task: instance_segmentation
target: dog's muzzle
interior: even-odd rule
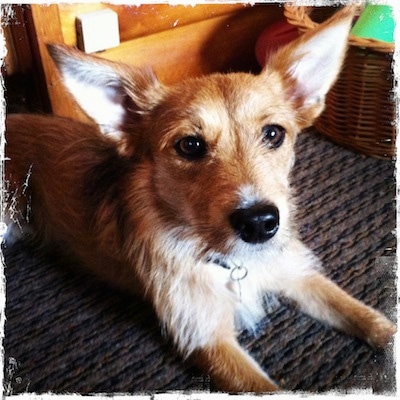
[[[229,221],[236,234],[244,241],[248,243],[255,244],[264,243],[273,237],[277,232],[279,228],[279,210],[274,206],[269,204],[259,203],[247,208],[241,208],[234,211],[229,217]]]

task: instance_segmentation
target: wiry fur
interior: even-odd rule
[[[263,301],[265,293],[284,295],[295,300],[302,310],[321,320],[379,346],[384,345],[396,329],[384,316],[350,297],[321,274],[319,261],[298,239],[293,221],[294,206],[288,177],[294,161],[294,144],[297,133],[312,122],[322,109],[325,95],[336,78],[345,52],[345,44],[352,13],[346,8],[324,25],[276,53],[259,76],[247,74],[218,74],[187,80],[173,87],[163,86],[152,73],[99,59],[62,46],[49,47],[67,87],[96,124],[85,124],[57,117],[33,116],[9,116],[7,123],[7,178],[10,188],[9,217],[22,228],[22,216],[29,217],[40,240],[61,246],[103,278],[127,290],[137,290],[152,303],[160,320],[184,356],[192,356],[222,389],[234,391],[270,391],[278,388],[235,340],[237,325],[254,326],[264,314]],[[275,205],[279,210],[279,231],[264,243],[248,243],[238,237],[227,218],[238,208],[248,208],[261,202]],[[176,141],[188,135],[200,136],[207,145],[207,153],[200,159],[188,160],[176,151]],[[282,145],[274,149],[262,144],[262,127],[270,124],[283,126],[287,134]],[[246,277],[240,280],[232,279],[236,265],[245,268]]]

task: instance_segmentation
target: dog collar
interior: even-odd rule
[[[227,262],[220,259],[219,258],[213,259],[209,258],[208,261],[214,263],[214,264],[230,271],[230,280],[237,283],[238,293],[239,299],[241,303],[241,299],[242,296],[241,291],[241,286],[240,282],[244,279],[245,279],[248,273],[248,269],[240,264],[239,265],[232,261],[230,262],[234,265],[232,266]]]
[[[229,265],[224,261],[218,258],[216,258],[214,259],[210,257],[205,261],[213,263],[225,269],[230,270],[231,268],[231,266]]]
[[[234,266],[230,265],[227,261],[222,260],[219,258],[212,259],[210,256],[210,258],[206,260],[215,264],[223,268],[231,271],[230,276],[230,278],[234,281],[238,281],[242,280],[247,276],[248,272],[247,268],[243,266],[232,261],[231,262]]]

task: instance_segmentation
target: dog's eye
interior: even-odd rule
[[[278,148],[283,143],[285,136],[286,131],[285,130],[282,126],[278,125],[267,125],[262,128],[263,142],[269,148]]]
[[[201,138],[196,136],[187,136],[178,140],[175,144],[175,149],[179,155],[187,159],[192,160],[197,160],[203,157],[206,153],[207,149],[205,141]]]

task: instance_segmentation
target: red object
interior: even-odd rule
[[[266,28],[261,34],[258,39],[256,43],[255,50],[257,60],[260,65],[264,66],[270,55],[274,52],[280,47],[296,39],[299,35],[297,28],[292,25],[285,20],[282,20],[271,25]]]

